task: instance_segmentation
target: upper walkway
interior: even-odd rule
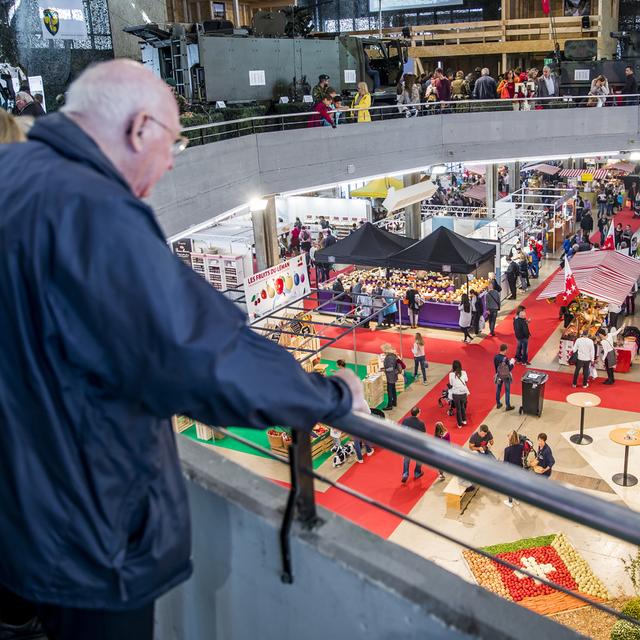
[[[190,147],[178,159],[175,168],[156,187],[151,200],[166,235],[173,236],[260,196],[367,178],[371,176],[413,170],[444,162],[490,162],[604,153],[640,149],[640,111],[637,105],[596,108],[576,108],[580,103],[561,100],[548,101],[542,110],[505,110],[505,101],[470,102],[467,110],[460,102],[449,112],[431,112],[427,117],[382,119],[370,123],[311,128],[305,126],[308,115],[250,119],[233,124],[227,123],[189,129],[190,135],[198,137],[200,129],[206,144]],[[397,116],[397,106],[379,110]],[[482,111],[472,111],[480,105]]]

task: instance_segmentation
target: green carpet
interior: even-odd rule
[[[202,443],[211,446],[229,449],[261,457],[268,458],[269,456],[229,437],[226,437],[221,440],[204,441],[197,438],[195,425],[181,433],[185,436]],[[263,447],[269,450],[269,445],[267,437],[267,430],[262,430],[238,427],[230,427],[229,431],[255,444]],[[366,376],[366,366],[348,363],[347,368],[351,369],[363,380]],[[327,451],[313,461],[314,470],[317,468],[332,456],[331,452]],[[335,361],[322,359],[321,362],[327,365],[327,372],[332,372],[338,369]],[[413,375],[405,370],[405,381],[406,387],[413,383],[414,379]],[[385,399],[378,407],[380,410],[387,406],[387,397],[385,393]]]

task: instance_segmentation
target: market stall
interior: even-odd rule
[[[563,332],[560,342],[558,356],[559,364],[568,365],[574,342],[586,329],[591,337],[595,337],[597,331],[604,323],[607,316],[609,304],[622,305],[640,276],[640,262],[617,252],[600,250],[575,254],[569,261],[580,295],[569,305],[569,311],[573,317]],[[558,272],[539,295],[538,299],[551,299],[561,294],[565,289],[564,272]],[[635,337],[632,344],[620,339],[615,346],[621,362],[630,362],[636,352]],[[617,370],[622,368],[622,363]]]
[[[477,291],[483,299],[489,286],[488,273],[493,270],[495,246],[463,237],[444,227],[440,227],[420,242],[412,242],[409,247],[392,255],[366,258],[360,253],[354,253],[350,263],[376,265],[382,268],[355,270],[342,276],[344,288],[347,292],[360,278],[366,287],[384,287],[387,283],[398,299],[403,300],[408,289],[416,288],[425,302],[419,310],[418,325],[451,328],[458,328],[460,296],[471,288]],[[319,292],[323,311],[334,312],[336,304],[332,300],[331,283],[323,283]],[[343,255],[343,248],[338,245],[348,242],[349,238],[332,246],[328,252],[315,254],[330,258],[333,254]],[[400,323],[409,325],[408,305],[400,304]],[[346,261],[347,248],[345,243],[344,254]]]

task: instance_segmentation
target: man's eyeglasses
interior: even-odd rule
[[[176,156],[183,152],[187,147],[189,143],[189,139],[185,136],[179,135],[172,144],[172,154]],[[162,128],[171,133],[171,129],[163,123],[157,119],[150,115],[146,115],[147,119],[155,123]]]

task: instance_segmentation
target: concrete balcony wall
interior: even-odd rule
[[[279,533],[287,492],[282,487],[253,474],[209,448],[179,437],[179,446],[188,488],[192,516],[194,573],[191,579],[159,600],[156,609],[156,640],[277,640],[300,639],[308,640],[451,639],[485,638],[489,640],[544,638],[559,640],[578,638],[574,632],[470,584],[406,550],[369,533],[335,515],[321,510],[322,525],[310,533],[294,525],[291,535],[294,584],[285,584],[280,580],[281,564]]]
[[[609,108],[553,109],[537,111],[462,113],[339,126],[336,130],[325,127],[258,134],[189,149],[179,157],[175,168],[158,185],[150,201],[167,236],[172,236],[246,202],[253,197],[422,167],[440,162],[516,159],[540,156],[593,153],[640,148],[640,112],[637,106]]]

